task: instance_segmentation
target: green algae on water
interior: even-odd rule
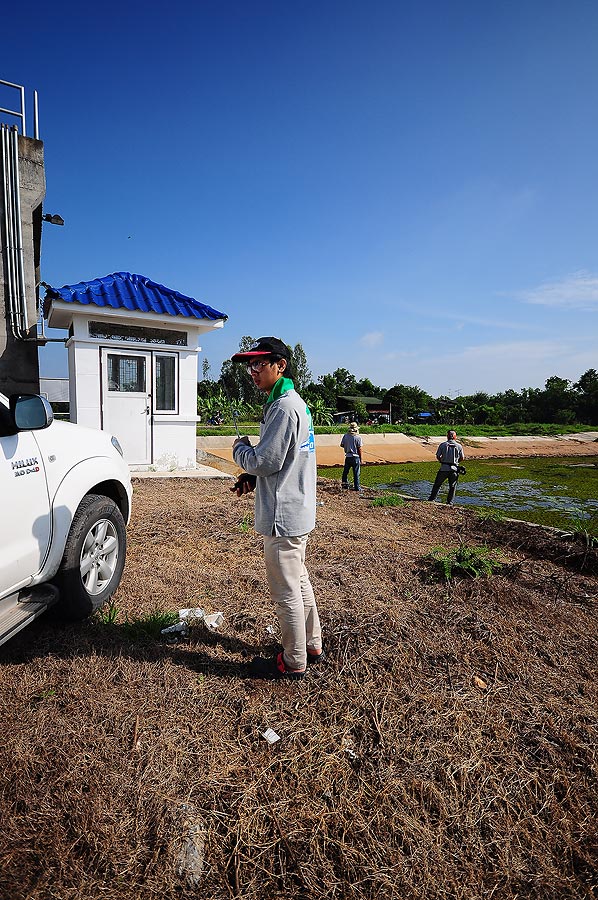
[[[598,533],[598,457],[554,457],[474,459],[464,461],[468,472],[459,479],[455,504],[495,510],[507,516],[564,529],[581,528]],[[396,492],[421,499],[427,499],[438,468],[437,462],[422,462],[385,465],[366,465],[361,468],[361,482],[364,486]],[[319,469],[320,476],[341,480],[342,466]],[[447,483],[441,489],[438,500],[446,500]]]

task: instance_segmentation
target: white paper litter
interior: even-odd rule
[[[205,613],[203,609],[199,608],[189,608],[180,610],[179,611],[179,618],[181,621],[200,620],[205,618]]]
[[[198,622],[202,622],[210,629],[215,630],[224,622],[224,615],[221,611],[206,616],[204,609],[198,608],[187,608],[179,610],[179,622],[161,630],[161,634],[166,636],[170,635],[180,637],[189,637],[190,625]]]
[[[265,738],[265,739],[269,744],[273,744],[280,740],[280,736],[274,732],[272,728],[268,728],[265,732],[260,732],[261,736]]]
[[[222,624],[224,620],[224,616],[222,612],[217,612],[204,617],[204,622],[206,626],[212,629],[216,629]]]

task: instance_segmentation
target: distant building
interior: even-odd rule
[[[342,421],[345,416],[351,417],[356,404],[360,404],[365,406],[369,416],[376,418],[381,415],[389,415],[388,408],[382,409],[382,400],[378,398],[360,395],[339,395],[337,398],[337,410],[341,410],[332,416],[337,421]]]
[[[39,393],[47,399],[51,403],[69,403],[69,378],[52,378],[40,377],[40,388]]]

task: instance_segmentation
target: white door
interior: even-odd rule
[[[26,584],[40,569],[47,552],[50,532],[50,513],[44,463],[37,444],[31,432],[21,432],[15,435],[0,437],[0,495],[2,499],[2,513],[0,517],[0,597]]]
[[[134,351],[102,348],[102,428],[116,436],[122,446],[125,458],[129,464],[138,465],[151,463],[151,390],[150,353]]]

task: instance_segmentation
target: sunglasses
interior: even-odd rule
[[[268,360],[254,360],[246,364],[246,369],[248,374],[257,373],[261,371],[264,367],[271,364]]]

